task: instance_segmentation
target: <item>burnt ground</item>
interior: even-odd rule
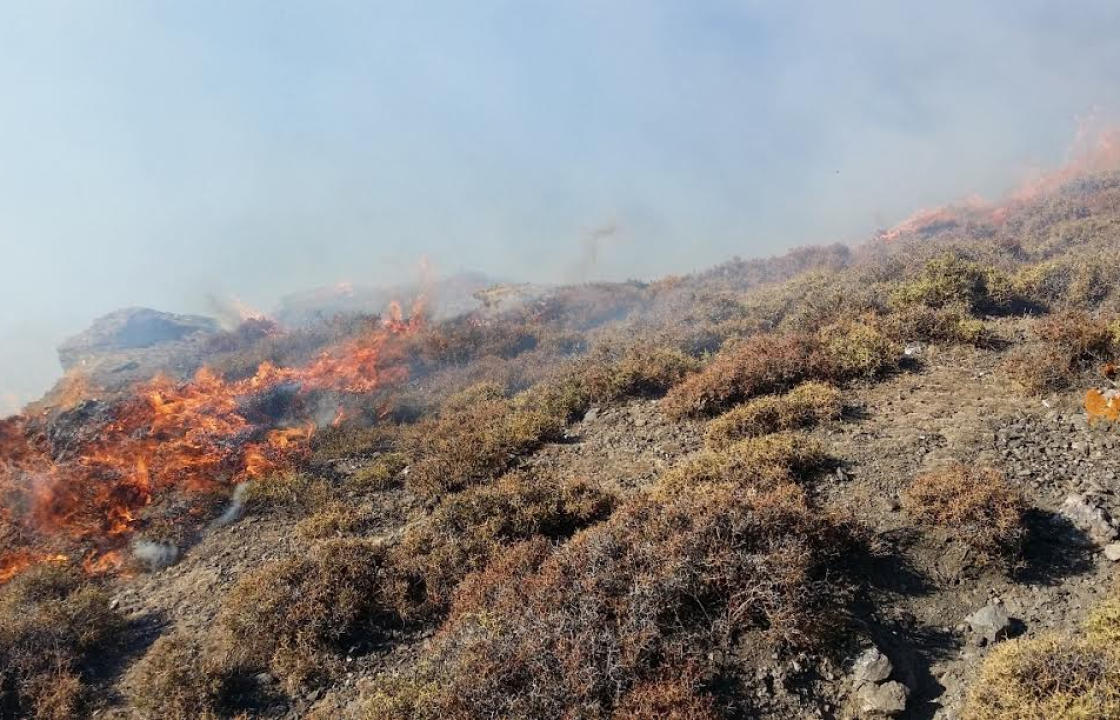
[[[1120,432],[1087,424],[1078,402],[1083,388],[1043,399],[1025,399],[999,368],[1000,350],[922,347],[903,371],[879,383],[847,389],[845,418],[813,430],[836,463],[814,486],[820,504],[856,518],[870,528],[883,551],[880,559],[865,563],[867,582],[856,622],[862,633],[852,644],[872,641],[894,661],[895,673],[914,689],[905,718],[956,719],[961,697],[987,649],[972,639],[963,619],[998,597],[1026,634],[1073,628],[1110,587],[1118,568],[1057,513],[1062,501],[1073,491],[1095,496],[1115,516],[1120,516],[1120,482],[1115,458]],[[242,573],[270,559],[301,552],[305,542],[293,532],[294,518],[251,514],[228,526],[212,530],[173,567],[115,581],[114,598],[141,630],[133,657],[171,624],[199,630],[211,623],[227,590]],[[1006,570],[978,564],[951,534],[918,531],[900,507],[898,494],[915,475],[954,460],[995,465],[1023,490],[1031,505],[1029,538],[1022,563]],[[672,422],[662,415],[655,400],[642,399],[615,406],[597,407],[570,428],[566,442],[550,444],[517,461],[536,472],[587,478],[623,495],[641,488],[702,444],[703,422]],[[758,700],[772,717],[845,717],[850,684],[842,658],[808,670],[798,665],[772,669],[771,697]],[[301,718],[314,709],[318,717],[345,717],[365,682],[383,670],[409,664],[424,647],[425,634],[397,637],[389,645],[349,660],[352,668],[336,686],[284,703],[259,708],[260,715]],[[376,502],[384,523],[374,533],[392,537],[415,511],[400,491],[388,491]],[[125,670],[106,689],[107,704],[100,717],[131,718],[139,715],[117,703],[131,679]],[[791,678],[811,675],[816,699],[803,699]],[[997,327],[1008,337],[1020,331],[1015,320]]]

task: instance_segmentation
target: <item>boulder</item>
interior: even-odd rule
[[[162,312],[148,308],[127,308],[110,313],[95,320],[89,328],[63,342],[58,348],[59,359],[65,371],[100,357],[180,341],[198,333],[211,334],[219,330],[218,323],[211,318],[194,315],[184,315]]]
[[[1000,603],[993,602],[978,610],[968,617],[966,621],[980,644],[991,644],[1007,638],[1011,633],[1014,623],[1004,606]]]
[[[875,718],[884,718],[897,717],[905,711],[909,693],[908,688],[900,682],[890,681],[879,684],[871,683],[863,685],[858,692],[860,717]]]
[[[1059,513],[1096,543],[1101,544],[1108,543],[1117,538],[1117,531],[1106,511],[1082,494],[1070,494],[1059,508]]]
[[[852,676],[854,685],[858,687],[868,683],[879,683],[888,679],[892,673],[893,667],[891,661],[877,648],[871,647],[859,656],[853,666]]]

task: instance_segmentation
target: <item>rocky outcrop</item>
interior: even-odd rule
[[[76,367],[90,364],[105,356],[144,350],[156,346],[183,341],[199,334],[211,334],[220,330],[216,320],[202,316],[173,314],[146,308],[127,308],[110,313],[97,319],[87,330],[64,341],[58,348],[58,356],[63,369],[68,371]]]

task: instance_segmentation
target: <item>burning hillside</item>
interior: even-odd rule
[[[377,328],[323,351],[303,367],[280,367],[264,362],[252,376],[232,382],[203,367],[188,382],[176,382],[161,375],[110,401],[72,396],[62,407],[45,409],[34,415],[12,417],[0,423],[0,496],[5,548],[0,556],[0,582],[37,562],[79,561],[90,574],[116,570],[123,560],[122,549],[141,523],[141,511],[171,494],[210,498],[223,496],[230,488],[292,463],[307,447],[326,395],[337,405],[330,417],[341,417],[346,396],[364,396],[407,379],[408,373],[398,340],[421,329],[424,309],[418,303],[407,320],[395,304]],[[201,515],[202,505],[190,510]]]

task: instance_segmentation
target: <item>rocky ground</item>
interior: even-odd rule
[[[1079,405],[1080,389],[1044,399],[1025,400],[999,368],[999,350],[912,346],[905,369],[886,381],[848,390],[845,418],[813,430],[836,463],[816,487],[819,502],[869,525],[883,550],[881,564],[870,569],[862,624],[874,645],[848,653],[848,659],[813,664],[798,659],[760,671],[770,674],[757,701],[758,708],[815,718],[891,716],[953,720],[977,664],[993,645],[1012,635],[1072,628],[1111,585],[1120,565],[1112,517],[1120,517],[1120,483],[1114,458],[1120,436],[1109,427],[1090,427]],[[251,513],[227,526],[211,530],[173,566],[118,580],[114,600],[141,630],[134,657],[169,624],[199,629],[212,622],[223,594],[245,570],[301,549],[291,518]],[[566,441],[548,445],[518,462],[535,472],[587,478],[623,495],[642,487],[702,445],[703,423],[668,421],[653,400],[643,399],[616,406],[596,407],[570,429]],[[919,533],[900,506],[899,491],[917,474],[954,460],[997,467],[1023,490],[1031,507],[1025,555],[1018,566],[1006,570],[983,565],[950,533]],[[386,668],[406,662],[424,647],[425,636],[401,637],[383,651],[352,658],[353,669],[338,686],[274,706],[269,715],[296,718],[317,707],[321,717],[344,716],[367,680]],[[409,520],[410,511],[400,493],[388,490],[376,511],[386,520],[379,531],[389,536]],[[131,679],[126,671],[104,696],[118,699]],[[131,717],[128,711],[109,705],[100,712],[101,717]],[[1003,333],[1018,332],[1013,324],[999,329]]]

